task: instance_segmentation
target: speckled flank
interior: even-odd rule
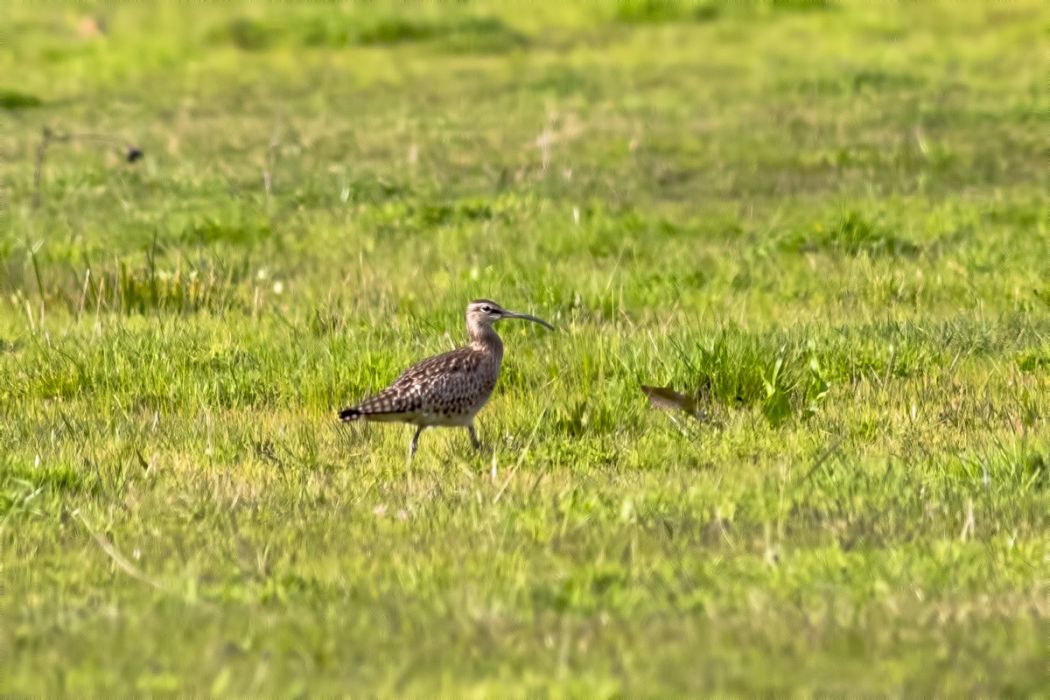
[[[376,395],[363,401],[352,409],[353,413],[343,420],[365,417],[371,420],[392,420],[424,425],[469,425],[476,413],[484,406],[494,389],[500,368],[500,358],[488,352],[469,346],[423,360],[409,368],[388,387]]]

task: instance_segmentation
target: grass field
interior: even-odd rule
[[[1050,607],[1050,237],[1048,233],[1045,51],[1050,13],[1042,2],[937,3],[783,2],[670,4],[653,0],[626,4],[124,4],[92,12],[90,5],[11,3],[0,35],[0,694],[647,696],[718,693],[1020,695],[1045,693]],[[481,295],[550,320],[559,330],[503,323],[507,355],[496,395],[477,420],[486,451],[475,455],[463,430],[428,431],[407,468],[408,426],[338,426],[334,411],[382,386],[415,359],[462,344],[464,304]],[[671,386],[698,404],[700,418],[651,408],[639,385]],[[126,163],[128,144],[145,156]]]

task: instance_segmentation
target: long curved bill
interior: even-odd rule
[[[509,311],[504,311],[503,316],[505,318],[513,318],[527,320],[541,325],[553,331],[556,329],[553,326],[540,318],[527,314]]]

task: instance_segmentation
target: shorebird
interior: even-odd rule
[[[338,412],[342,422],[359,420],[409,423],[417,427],[409,446],[409,463],[414,458],[420,436],[426,428],[438,426],[467,427],[473,448],[481,449],[474,426],[474,417],[489,399],[498,378],[503,354],[503,344],[492,325],[503,319],[525,319],[554,330],[549,323],[532,315],[505,310],[492,300],[478,299],[469,303],[466,309],[466,325],[470,345],[422,360],[405,371],[389,386],[373,396]]]

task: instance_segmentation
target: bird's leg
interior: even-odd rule
[[[414,456],[418,446],[419,437],[424,430],[426,426],[419,426],[413,436],[410,443],[408,459],[410,464],[413,462]]]
[[[467,426],[472,445],[474,449],[480,451],[481,449],[481,444],[477,436],[473,423],[472,423]]]

